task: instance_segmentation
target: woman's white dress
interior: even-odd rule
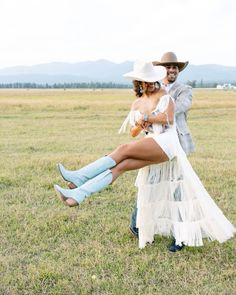
[[[221,243],[232,237],[235,232],[235,228],[227,219],[222,212],[217,206],[206,190],[190,164],[179,142],[175,124],[167,126],[159,124],[153,124],[152,130],[146,137],[152,137],[169,157],[169,161],[161,164],[147,166],[139,170],[135,184],[138,188],[137,207],[137,223],[136,225],[139,229],[139,247],[144,248],[147,243],[153,243],[155,233],[166,236],[173,236],[179,246],[182,243],[189,246],[199,246],[203,245],[203,238],[208,238],[211,240],[216,240]],[[121,127],[120,132],[124,132],[129,121],[132,127],[141,115],[140,111],[131,111]],[[164,113],[168,106],[170,95],[163,95],[152,114]]]

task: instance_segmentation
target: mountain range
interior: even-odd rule
[[[17,66],[0,69],[0,83],[13,83],[17,82],[24,83],[38,83],[42,84],[67,83],[111,82],[116,83],[128,84],[131,83],[121,76],[127,72],[132,70],[133,65],[133,61],[126,61],[122,63],[115,63],[104,59],[102,60],[81,62],[75,63],[54,62],[29,66]],[[225,83],[235,83],[236,79],[236,66],[225,66],[213,64],[197,65],[189,64],[187,68],[182,72],[180,74],[178,79],[182,82],[193,81],[208,83],[208,82]]]

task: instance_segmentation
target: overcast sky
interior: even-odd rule
[[[128,60],[160,60],[162,54],[167,51],[174,51],[180,61],[189,60],[191,64],[216,64],[236,66],[236,0],[230,0],[115,0],[0,0],[0,68],[17,65],[29,65],[52,62],[76,62],[101,59],[107,59],[118,63]]]

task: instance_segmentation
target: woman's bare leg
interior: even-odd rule
[[[126,160],[122,161],[117,165],[113,168],[111,169],[112,173],[112,182],[113,182],[123,173],[127,171],[139,169],[149,165],[156,164],[156,162],[144,160],[130,159],[124,159]]]
[[[125,159],[125,160],[120,162],[120,163],[113,168],[111,169],[112,173],[112,182],[113,182],[123,173],[127,171],[139,169],[149,165],[156,164],[157,164],[156,162],[145,160],[129,159]],[[69,183],[68,186],[71,189],[77,188],[76,187],[73,183]]]
[[[158,164],[169,160],[168,156],[164,152],[158,144],[151,138],[147,138],[128,144],[122,145],[109,155],[117,164],[112,170],[112,182],[121,174],[126,171],[131,170],[138,169],[148,165],[154,164]],[[66,198],[66,203],[70,206],[78,205],[74,198]]]
[[[144,160],[149,161],[155,163],[159,163],[164,162],[169,160],[168,156],[165,153],[161,148],[156,142],[154,139],[150,138],[144,138],[137,141],[128,144],[124,144],[120,146],[114,151],[110,154],[108,155],[118,164],[126,159],[131,159]]]
[[[164,152],[154,139],[150,138],[144,138],[137,141],[128,144],[124,144],[120,146],[114,151],[109,155],[117,164],[115,168],[113,168],[114,172],[113,173],[113,181],[122,173],[125,171],[138,169],[148,165],[161,163],[169,160],[168,156]],[[124,162],[124,160],[132,160],[130,159],[142,160],[139,162],[134,162],[128,161]],[[72,184],[69,184],[69,188],[73,189],[77,187]],[[123,161],[122,166],[117,166]],[[133,168],[129,167],[130,164]],[[135,167],[132,165],[138,165]]]
[[[120,162],[120,163],[113,168],[111,169],[112,173],[112,183],[123,173],[127,171],[140,169],[146,166],[154,164],[158,164],[157,162],[145,160],[129,159],[125,159],[125,160]],[[69,183],[69,188],[72,189],[76,188],[75,184]]]
[[[115,167],[111,169],[112,173],[112,183],[123,173],[126,171],[135,170],[142,168],[149,165],[156,164],[156,162],[152,161],[145,160],[129,159],[124,159],[126,160],[122,161],[117,165]],[[70,198],[66,198],[62,195],[61,194],[61,198],[69,207],[77,206],[78,204],[74,199]]]

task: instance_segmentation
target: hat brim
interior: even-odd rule
[[[154,82],[159,81],[165,78],[166,74],[166,70],[164,67],[163,69],[159,68],[158,71],[153,72],[149,75],[148,73],[142,74],[144,73],[138,73],[134,71],[129,72],[123,75],[123,77],[127,78],[127,79],[140,81],[147,82]]]
[[[153,65],[156,66],[164,66],[173,65],[177,65],[179,69],[180,72],[184,70],[187,66],[189,63],[188,61],[184,62],[163,62],[153,61]]]

